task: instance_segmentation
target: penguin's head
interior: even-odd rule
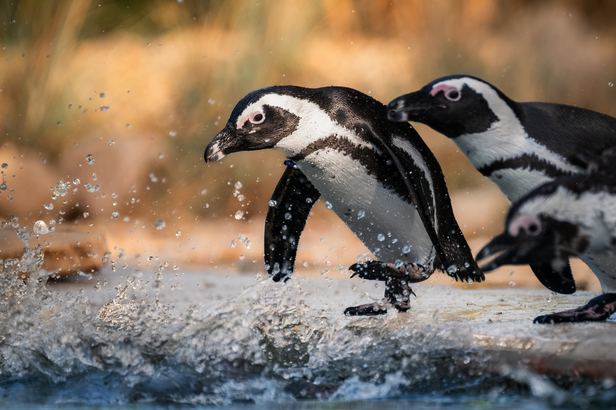
[[[423,123],[450,138],[455,138],[461,135],[485,132],[492,124],[499,121],[500,111],[507,111],[502,109],[504,103],[514,106],[513,102],[497,89],[483,80],[471,76],[457,75],[440,78],[428,84],[418,91],[398,97],[390,102],[388,106],[388,119],[397,122],[414,121]]]
[[[279,86],[266,88],[254,91],[245,96],[234,108],[225,127],[207,146],[204,157],[206,162],[216,161],[231,153],[242,151],[258,150],[269,148],[279,149],[289,156],[293,155],[300,147],[299,141],[289,141],[285,144],[280,144],[281,140],[291,135],[299,129],[301,117],[309,117],[311,112],[316,106],[303,96],[305,89],[289,86]]]
[[[589,247],[589,237],[581,232],[580,225],[569,221],[556,219],[549,211],[543,212],[533,211],[539,201],[531,201],[514,205],[507,218],[504,232],[491,240],[477,255],[476,259],[480,261],[492,256],[499,255],[482,267],[483,271],[490,271],[504,265],[544,264],[548,262],[555,271],[561,273],[568,268],[568,258],[582,253]]]

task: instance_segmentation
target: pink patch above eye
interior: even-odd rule
[[[443,91],[446,92],[453,87],[443,84],[442,84],[435,87],[430,91],[430,95],[433,96],[435,96],[439,91]]]
[[[521,230],[524,230],[527,234],[531,234],[529,227],[532,225],[540,226],[536,218],[529,215],[522,215],[512,222],[509,228],[509,234],[514,237],[517,237],[520,233]]]
[[[237,127],[235,128],[239,129],[243,128],[244,124],[249,120],[249,117],[247,115],[246,117],[239,119],[237,123]]]

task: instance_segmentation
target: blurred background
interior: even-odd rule
[[[232,154],[219,163],[205,165],[202,155],[207,144],[225,124],[233,107],[247,92],[270,85],[289,84],[311,87],[338,85],[355,88],[385,103],[446,74],[469,74],[486,79],[517,101],[552,101],[583,107],[616,116],[616,24],[616,2],[607,1],[384,0],[206,1],[194,0],[62,1],[14,0],[0,2],[0,159],[3,184],[0,188],[0,221],[15,215],[30,230],[37,219],[58,230],[72,230],[104,236],[110,254],[105,259],[172,264],[178,268],[251,273],[263,270],[263,224],[269,198],[283,169],[281,154],[271,151]],[[442,165],[460,225],[475,252],[501,229],[508,204],[495,186],[481,176],[448,139],[424,126],[415,126]],[[318,203],[300,243],[297,270],[300,274],[348,275],[347,267],[368,251],[332,212]],[[487,286],[541,286],[527,269],[506,267],[488,277]],[[599,290],[598,282],[581,263],[574,264],[574,273],[581,288]],[[432,282],[452,283],[443,274],[434,276]]]

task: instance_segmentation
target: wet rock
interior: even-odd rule
[[[99,233],[83,232],[61,228],[45,234],[31,236],[28,240],[28,247],[33,248],[40,244],[44,256],[42,268],[49,272],[56,271],[58,275],[72,274],[80,271],[85,273],[98,271],[103,264],[103,259],[108,248],[106,242],[105,236]],[[21,259],[24,252],[24,244],[15,231],[7,229],[0,231],[0,258],[5,260],[10,258]]]

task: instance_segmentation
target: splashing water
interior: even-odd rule
[[[40,246],[30,250],[26,241],[33,235],[14,218],[1,227],[16,230],[24,240],[25,252],[20,260],[3,260],[0,270],[0,402],[101,405],[143,403],[210,405],[293,403],[299,400],[321,400],[344,401],[396,399],[429,393],[438,397],[470,397],[467,409],[479,400],[489,401],[496,397],[514,397],[514,403],[531,394],[547,402],[556,396],[560,403],[614,400],[613,388],[605,382],[590,393],[581,394],[578,387],[571,393],[552,379],[507,365],[506,355],[499,358],[498,341],[491,345],[475,336],[500,325],[461,321],[446,328],[434,318],[434,311],[425,311],[426,300],[417,300],[414,315],[391,313],[381,318],[349,318],[341,314],[344,307],[356,304],[362,292],[349,290],[359,282],[295,278],[283,285],[266,278],[255,281],[250,275],[237,275],[228,279],[221,275],[198,272],[177,276],[176,267],[167,274],[164,263],[153,273],[131,268],[115,274],[108,267],[100,275],[115,286],[116,291],[88,281],[87,288],[74,292],[69,285],[47,285],[49,274],[42,269],[43,253]],[[541,350],[541,340],[529,340],[527,349]],[[533,408],[543,408],[533,400]]]

